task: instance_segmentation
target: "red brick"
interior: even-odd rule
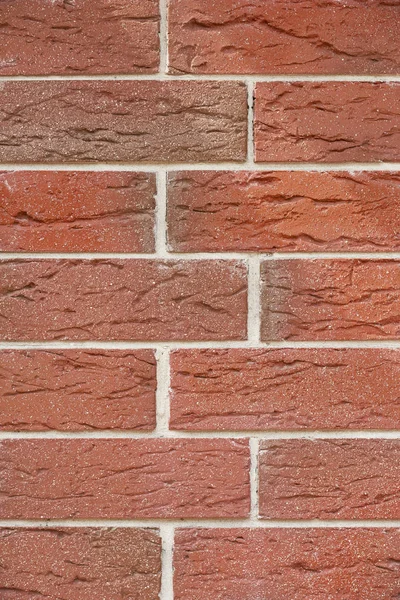
[[[3,468],[0,517],[13,519],[86,518],[132,519],[137,518],[206,518],[245,517],[249,510],[249,450],[247,440],[202,439],[170,440],[166,439],[86,440],[7,440],[2,442],[1,461]]]
[[[380,172],[306,172],[182,171],[169,175],[168,200],[168,220],[169,242],[172,250],[182,252],[237,251],[306,251],[392,251],[400,249],[400,239],[397,233],[400,227],[400,173]]]
[[[282,440],[261,442],[259,464],[260,480],[259,484],[260,502],[260,515],[265,518],[278,519],[400,519],[400,440],[367,439],[318,439],[316,440]]]
[[[244,161],[247,155],[247,92],[244,83],[225,81],[83,81],[18,81],[4,83],[0,91],[1,116],[0,161],[4,163],[31,163],[148,162]]]
[[[399,387],[400,373],[400,357],[397,350],[379,349],[287,349],[280,350],[234,349],[212,350],[181,350],[171,353],[171,418],[170,425],[173,429],[192,430],[261,430],[342,429],[396,429],[400,421]]]
[[[161,547],[160,538],[156,530],[129,528],[62,528],[49,526],[45,528],[19,529],[0,529],[0,540],[2,566],[0,572],[0,586],[3,600],[14,600],[47,598],[51,599],[86,600],[90,598],[117,600],[124,598],[147,600],[157,600],[160,588],[161,556]]]
[[[177,531],[175,538],[174,567],[174,582],[175,600],[200,600],[211,598],[222,600],[253,600],[258,599],[279,600],[286,598],[293,600],[385,600],[398,598],[400,594],[399,566],[400,560],[400,529],[361,528],[349,529],[248,529],[186,529]]]
[[[229,0],[208,1],[200,0],[169,0],[169,44],[170,72],[219,74],[217,73],[328,74],[371,74],[398,73],[400,66],[400,35],[398,3],[379,0],[364,2],[349,0],[342,2],[335,0],[269,0],[237,0],[233,3]]]
[[[321,83],[300,82],[292,83],[278,83],[260,83],[256,84],[255,119],[254,133],[256,161],[275,162],[322,162],[331,163],[351,161],[356,162],[398,161],[400,157],[400,134],[398,130],[400,111],[400,83],[325,82]]]
[[[156,363],[153,350],[118,351],[90,350],[53,350],[49,351],[5,350],[0,352],[0,430],[22,430],[39,431],[48,429],[78,431],[98,429],[127,429],[152,430],[155,426]]]
[[[400,262],[393,260],[343,260],[287,260],[267,261],[262,264],[262,318],[261,335],[263,340],[371,340],[398,339],[400,332]]]
[[[170,261],[101,259],[103,260],[13,260],[0,262],[0,338],[6,340],[55,340],[60,339],[83,340],[220,340],[245,338],[247,325],[247,293],[245,264],[235,261]]]
[[[19,171],[0,173],[0,249],[4,251],[61,252],[152,252],[154,248],[154,198],[156,190],[154,175],[142,173],[104,172],[60,172]]]
[[[2,0],[0,7],[0,19],[1,23],[0,36],[0,75],[106,74],[111,73],[157,73],[159,63],[158,16],[158,0],[71,0],[53,0],[46,2],[42,0]]]

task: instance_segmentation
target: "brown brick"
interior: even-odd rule
[[[400,594],[399,566],[400,560],[400,529],[361,528],[323,529],[214,529],[182,529],[177,531],[175,538],[174,567],[174,582],[175,600],[200,600],[211,598],[222,600],[251,600],[260,599],[279,600],[286,598],[293,600],[385,600],[398,598]]]
[[[169,242],[172,250],[182,252],[242,251],[286,252],[297,251],[313,252],[318,251],[394,251],[400,249],[400,239],[397,233],[400,227],[400,173],[388,172],[310,172],[182,171],[169,175],[168,198],[168,222]]]
[[[400,440],[367,439],[318,439],[316,440],[279,440],[261,442],[259,464],[260,480],[259,484],[260,502],[260,515],[265,518],[278,519],[400,519]]]
[[[39,431],[48,429],[77,431],[99,429],[127,429],[152,430],[155,426],[156,363],[153,350],[118,351],[92,350],[2,350],[0,354],[0,430],[22,430]]]
[[[368,2],[327,0],[251,0],[237,0],[233,3],[229,0],[169,0],[169,55],[171,72],[222,74],[226,73],[285,74],[371,74],[398,73],[400,66],[400,31],[398,5],[397,1],[373,0]]]
[[[3,600],[38,600],[45,597],[51,600],[61,599],[84,600],[91,598],[114,600],[125,598],[148,600],[158,600],[160,587],[161,559],[161,544],[159,535],[155,530],[131,528],[62,528],[49,526],[45,528],[36,528],[0,529],[0,544],[2,559],[0,574],[1,596]]]
[[[0,161],[4,163],[32,163],[143,162],[243,161],[246,157],[247,135],[247,94],[245,85],[239,82],[197,81],[21,81],[4,83],[0,92],[0,104],[1,110]]]
[[[327,163],[396,161],[400,160],[400,134],[398,130],[400,111],[400,83],[326,82],[312,83],[308,82],[280,83],[260,83],[256,84],[255,119],[254,133],[256,161],[275,162],[323,162]]]
[[[2,0],[0,7],[0,74],[5,76],[10,75],[47,75],[66,74],[70,75],[120,73],[154,73],[158,71],[159,58],[158,21],[159,21],[157,0],[69,0],[53,0],[45,2],[41,0]]]
[[[245,264],[235,261],[170,261],[101,259],[103,260],[24,260],[4,261],[0,263],[0,338],[4,340],[55,340],[60,339],[83,340],[220,340],[245,338],[247,325],[247,289]]]
[[[18,171],[0,173],[0,249],[4,251],[51,252],[152,252],[154,248],[154,216],[156,184],[154,175],[142,173],[104,172],[61,172]]]
[[[203,518],[246,517],[249,510],[249,450],[247,440],[204,439],[169,440],[165,439],[123,440],[75,439],[47,440],[6,440],[1,443],[2,491],[0,502],[0,518],[20,519],[85,518],[133,519],[138,518]]]
[[[400,262],[392,260],[306,260],[287,260],[265,261],[262,266],[262,320],[261,335],[263,340],[349,340],[398,339],[400,332]]]
[[[380,349],[287,349],[277,350],[264,349],[178,350],[171,353],[171,418],[170,425],[173,429],[192,430],[247,430],[356,429],[396,429],[400,421],[399,385],[400,377],[400,357],[398,350]]]

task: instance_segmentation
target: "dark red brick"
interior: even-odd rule
[[[215,529],[182,529],[177,531],[175,538],[174,565],[174,586],[175,600],[200,600],[211,598],[222,600],[253,600],[257,599],[280,600],[287,598],[291,600],[390,600],[400,597],[399,567],[400,563],[400,530],[375,528],[267,529]]]
[[[156,409],[155,404],[156,376],[156,363],[153,350],[118,351],[92,350],[4,350],[0,352],[0,430],[39,431],[48,429],[77,431],[103,429],[127,429],[152,430],[155,426]]]
[[[4,340],[56,340],[60,339],[83,340],[210,340],[245,339],[247,326],[247,289],[245,264],[237,261],[164,261],[133,259],[104,259],[100,260],[17,260],[0,262],[0,338]]]
[[[56,0],[2,0],[0,7],[0,75],[61,75],[147,73],[157,73],[159,61],[159,20],[157,0]]]
[[[399,8],[396,0],[341,1],[333,0],[237,0],[233,3],[229,0],[169,0],[169,59],[171,72],[222,74],[226,73],[291,74],[398,74],[400,66],[400,43]]]
[[[260,516],[271,519],[400,519],[400,440],[368,439],[318,439],[316,440],[286,440],[262,441],[260,446],[259,473]]]
[[[400,161],[400,134],[398,127],[400,112],[400,83],[330,82],[312,83],[308,82],[280,83],[257,83],[255,95],[255,157],[257,162],[318,162],[327,163]]]
[[[400,332],[400,262],[395,260],[300,260],[265,261],[262,266],[262,318],[261,335],[263,340],[371,340],[398,339]]]
[[[400,356],[398,350],[380,349],[286,349],[275,350],[255,349],[181,350],[171,353],[171,428],[186,430],[240,430],[363,429],[396,429],[400,421],[399,386],[400,376]]]
[[[154,175],[142,173],[106,172],[91,172],[18,171],[0,173],[0,250],[15,252],[23,251],[34,252],[154,252],[154,215],[156,186]]]
[[[51,600],[86,600],[90,598],[117,600],[124,598],[147,600],[158,600],[160,588],[161,570],[161,540],[156,530],[131,528],[60,528],[50,526],[43,528],[0,529],[0,544],[2,559],[0,570],[0,587],[2,600],[38,600],[45,597]]]
[[[249,510],[249,449],[247,440],[209,439],[187,439],[183,440],[151,439],[100,440],[96,439],[65,439],[61,440],[43,439],[39,440],[6,440],[1,443],[1,459],[2,479],[0,505],[0,518],[9,519],[74,519],[197,518],[230,518],[247,517]]]
[[[181,252],[248,251],[280,252],[357,251],[370,252],[400,250],[400,239],[397,233],[400,227],[400,174],[392,172],[313,172],[279,171],[272,172],[224,171],[182,171],[169,175],[168,198],[168,221],[169,243],[173,250]]]

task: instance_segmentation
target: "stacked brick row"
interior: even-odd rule
[[[3,0],[0,4],[0,462],[0,597],[5,600],[39,599],[242,600],[293,598],[297,600],[388,600],[400,597],[400,439],[399,432],[400,330],[400,4],[395,0],[125,0]]]

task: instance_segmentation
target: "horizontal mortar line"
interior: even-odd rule
[[[186,260],[190,261],[203,260],[247,260],[253,257],[263,260],[308,259],[350,259],[377,260],[381,259],[400,260],[400,251],[386,252],[294,252],[269,253],[250,251],[234,252],[201,252],[195,253],[165,252],[160,255],[156,252],[151,254],[130,253],[74,252],[0,252],[0,260],[56,260],[69,259],[102,260],[106,259],[111,260],[156,260],[160,261],[171,260]]]
[[[26,432],[0,431],[0,440],[33,439],[37,440],[52,439],[133,439],[137,440],[160,439],[176,440],[189,439],[240,439],[255,438],[259,440],[280,440],[303,439],[313,440],[334,439],[359,439],[400,440],[400,430],[345,430],[341,429],[326,431],[309,430],[295,431],[243,431],[238,430],[232,431],[195,431],[169,430],[161,432],[155,430],[150,432],[120,431],[113,430],[70,432],[64,431]]]
[[[311,74],[218,74],[171,74],[159,72],[158,73],[126,74],[105,74],[101,75],[97,74],[69,75],[65,74],[55,75],[16,75],[0,76],[0,82],[27,81],[126,81],[199,81],[238,81],[259,83],[260,82],[348,82],[385,83],[394,83],[400,81],[400,75],[380,74],[374,75],[338,74],[334,75],[324,74],[319,75]]]
[[[252,349],[257,350],[266,349],[349,349],[356,348],[363,349],[368,348],[385,349],[400,349],[400,340],[370,340],[356,341],[352,340],[334,341],[329,340],[323,341],[276,341],[254,342],[250,340],[234,341],[136,341],[46,341],[32,340],[30,341],[0,341],[0,350],[32,350],[36,349],[43,350],[57,349],[61,350],[72,349],[129,350],[152,349],[167,349],[171,350],[190,349],[198,350],[205,349]]]
[[[146,527],[157,528],[161,525],[167,524],[179,529],[180,528],[254,528],[266,529],[275,528],[293,529],[298,528],[400,528],[400,520],[387,519],[365,520],[283,520],[266,520],[241,518],[235,519],[167,519],[158,518],[154,519],[79,519],[75,520],[67,519],[50,519],[0,520],[0,528],[37,527],[41,528],[64,527],[114,527],[121,528]]]
[[[388,162],[358,163],[347,162],[342,163],[284,162],[276,163],[272,162],[254,163],[250,161],[232,162],[217,162],[175,163],[147,163],[143,162],[137,163],[108,162],[96,163],[92,162],[86,163],[4,163],[0,164],[0,171],[69,171],[102,172],[107,171],[114,172],[123,171],[134,172],[157,173],[161,171],[171,172],[182,171],[275,171],[296,171],[317,172],[336,171],[343,172],[384,171],[400,171],[400,162]]]

